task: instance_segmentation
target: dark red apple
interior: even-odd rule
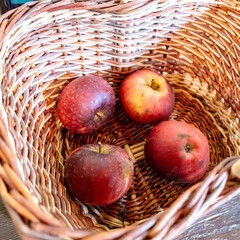
[[[167,119],[173,111],[175,103],[175,96],[172,88],[165,78],[160,75],[152,70],[144,69],[135,72],[129,75],[123,82],[120,87],[120,97],[121,103],[125,112],[132,120],[146,124],[151,123],[159,123],[159,122]]]
[[[121,198],[128,190],[133,180],[134,170],[133,164],[130,159],[128,153],[120,147],[107,144],[97,145],[89,144],[81,147],[72,152],[68,158],[65,165],[65,174],[67,185],[75,197],[85,204],[96,205],[102,206],[110,204]]]
[[[178,121],[166,121],[159,124],[151,130],[145,144],[145,158],[150,167],[151,167],[163,176],[182,183],[190,183],[198,181],[204,174],[208,168],[210,156],[208,140],[204,134],[198,129],[192,125]]]
[[[102,78],[94,76],[84,76],[76,79],[69,83],[60,94],[58,101],[57,109],[59,118],[63,125],[69,130],[75,133],[79,133],[84,134],[91,133],[98,130],[106,124],[112,115],[114,111],[116,102],[115,94],[110,84]]]

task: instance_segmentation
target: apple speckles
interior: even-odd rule
[[[198,182],[205,173],[209,165],[210,156],[208,140],[204,134],[198,129],[192,125],[183,122],[170,120],[172,121],[166,121],[159,124],[152,129],[147,138],[144,149],[145,153],[145,158],[149,166],[151,167],[163,177],[167,177],[177,182],[188,183]],[[175,166],[179,167],[177,171],[175,171]]]
[[[123,149],[121,147],[107,144],[101,144],[101,151],[99,151],[99,144],[87,144],[73,151],[68,157],[66,161],[65,168],[66,183],[69,189],[78,200],[86,204],[102,206],[110,204],[121,198],[129,189],[133,180],[134,174],[134,167],[133,162],[129,161],[129,154]]]
[[[180,157],[183,159],[187,159],[186,155],[184,154],[183,153]]]
[[[111,86],[108,82],[101,78],[93,76],[84,76],[86,77],[81,77],[74,80],[65,87],[59,96],[57,108],[59,118],[64,127],[65,127],[70,131],[77,133],[86,134],[94,132],[98,130],[106,124],[111,117],[113,113],[115,108],[116,100],[115,94]]]
[[[140,118],[140,113],[138,112],[136,112],[136,118]]]
[[[191,136],[187,134],[177,134],[177,137],[180,139],[189,138]]]
[[[146,124],[155,124],[167,119],[172,112],[175,104],[175,99],[174,92],[171,86],[164,77],[157,73],[151,70],[147,69],[143,69],[135,72],[129,75],[122,83],[120,89],[120,100],[125,113],[134,121]],[[140,115],[135,114],[140,112]]]
[[[204,161],[202,160],[200,160],[198,164],[199,164],[199,168],[200,167],[203,165]]]
[[[129,163],[127,162],[123,162],[123,168],[122,166],[123,170],[124,179],[127,180],[132,177],[133,170],[134,169],[129,167]]]

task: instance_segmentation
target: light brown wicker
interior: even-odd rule
[[[76,1],[72,0],[55,1],[46,0],[28,3],[3,15],[0,20],[0,75],[1,79],[0,116],[0,191],[9,212],[21,237],[25,239],[80,239],[89,240],[126,239],[173,239],[200,217],[221,204],[240,191],[240,182],[231,172],[232,165],[237,163],[240,152],[239,114],[240,84],[239,74],[240,68],[240,1],[214,0],[142,0],[128,1],[106,0]],[[119,104],[118,91],[122,80],[130,73],[140,68],[151,68],[164,75],[173,86],[176,96],[176,107],[170,118],[190,123],[196,126],[208,137],[211,151],[211,162],[208,172],[200,182],[192,186],[188,184],[177,184],[159,176],[146,166],[143,152],[144,140],[153,126],[134,123],[126,118]],[[130,190],[121,200],[107,207],[99,207],[87,206],[74,200],[65,187],[63,172],[65,159],[72,150],[82,144],[100,142],[115,144],[126,148],[135,164],[135,178]],[[98,132],[90,135],[73,135],[63,128],[56,113],[57,97],[66,84],[76,76],[93,74],[100,75],[113,85],[117,98],[117,106],[115,114],[108,125]]]

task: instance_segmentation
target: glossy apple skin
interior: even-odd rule
[[[192,125],[178,121],[165,121],[154,127],[147,138],[145,145],[145,158],[150,167],[157,171],[160,175],[182,183],[192,183],[198,181],[204,174],[208,168],[210,157],[208,140],[204,134],[198,129]]]
[[[99,145],[88,144],[72,152],[66,161],[65,168],[65,175],[68,188],[70,189],[74,196],[82,202],[86,204],[102,206],[110,204],[118,200],[128,191],[133,180],[134,172],[134,168],[127,152],[120,147],[107,144],[102,144],[101,153],[99,153]]]
[[[160,122],[167,119],[173,111],[175,103],[175,97],[174,92],[171,86],[167,81],[167,80],[157,73],[151,70],[143,69],[144,70],[139,70],[129,75],[123,82],[120,87],[120,98],[124,111],[130,118],[136,122],[147,124],[159,123]]]
[[[64,127],[71,131],[75,133],[88,134],[96,131],[105,125],[112,116],[114,112],[116,101],[115,94],[110,84],[102,78],[94,76],[84,76],[86,77],[81,77],[74,80],[67,85],[61,93],[58,100],[57,109],[59,118]]]

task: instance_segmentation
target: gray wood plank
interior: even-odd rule
[[[197,239],[210,240],[240,240],[240,194],[230,201],[226,203],[214,211],[209,213],[208,215],[201,219],[179,237],[176,239],[181,240],[193,240]]]
[[[21,240],[16,232],[11,220],[11,219],[8,214],[1,199],[0,197],[0,240]]]

